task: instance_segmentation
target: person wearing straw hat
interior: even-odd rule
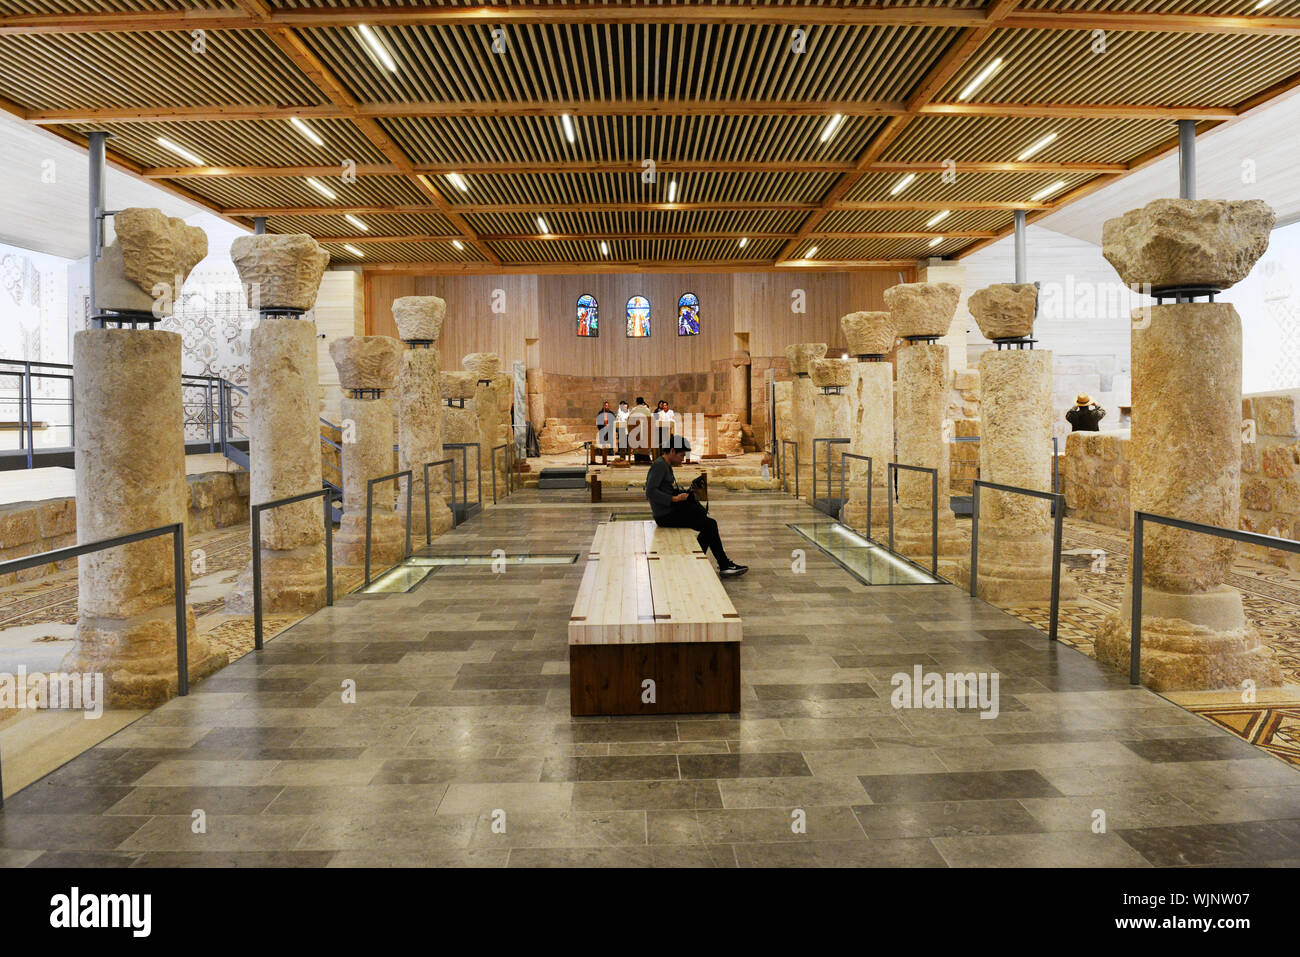
[[[1090,395],[1086,393],[1081,393],[1077,396],[1075,406],[1068,410],[1065,417],[1072,427],[1072,431],[1099,431],[1099,423],[1106,414],[1105,410],[1094,403]]]

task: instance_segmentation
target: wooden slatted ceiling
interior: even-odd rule
[[[650,157],[657,162],[743,159],[747,162],[814,161],[849,162],[863,149],[884,121],[875,117],[846,117],[834,138],[825,144],[819,139],[827,118],[820,116],[574,116],[575,143],[567,142],[558,115],[543,117],[510,117],[401,118],[380,121],[384,128],[407,148],[416,164],[483,163],[618,161],[639,163]]]
[[[1085,192],[1171,145],[1174,116],[1219,121],[1300,83],[1300,0],[1275,0],[1260,17],[1252,0],[806,0],[677,0],[639,3],[562,0],[359,4],[346,0],[233,0],[233,7],[188,0],[0,0],[0,106],[68,136],[107,128],[113,158],[235,216],[270,214],[271,230],[306,230],[325,239],[339,262],[431,264],[431,269],[565,265],[786,263],[817,245],[817,261],[886,261],[962,253],[1007,230],[1016,205],[1036,210]],[[365,48],[355,26],[367,21],[399,65],[390,73]],[[971,99],[959,101],[966,83],[997,56],[1004,65]],[[1012,163],[1025,147],[1049,131],[1058,138],[1033,157],[1037,172]],[[157,142],[162,135],[221,170],[194,169]],[[288,123],[300,114],[327,144],[314,146]],[[363,167],[355,183],[328,174],[345,158]],[[831,109],[848,114],[829,143],[819,137]],[[649,156],[662,165],[656,183],[641,183],[638,163]],[[788,47],[795,26],[807,30],[807,50],[796,56]],[[908,164],[924,164],[904,191],[892,193]],[[937,171],[944,160],[958,161],[957,181],[946,184]],[[566,141],[558,113],[572,110],[576,142]],[[1107,53],[1092,53],[1093,28],[1107,29]],[[1062,187],[1045,201],[1029,202],[1036,190],[1060,180]],[[202,23],[206,50],[195,53],[189,26]],[[504,29],[505,51],[492,53],[493,26]],[[462,192],[446,173],[471,166]],[[305,178],[310,172],[337,195],[325,198]],[[1000,171],[961,169],[969,163],[1010,164]],[[360,209],[369,233],[342,217]],[[536,237],[539,211],[554,238]],[[932,228],[926,224],[944,207],[953,213]],[[676,206],[664,208],[673,179]]]
[[[939,56],[957,31],[946,29],[817,26],[809,29],[807,52],[791,54],[791,27],[761,24],[729,26],[574,24],[504,26],[504,51],[493,53],[493,24],[473,26],[371,28],[403,69],[389,73],[361,48],[354,30],[343,28],[303,30],[304,41],[354,90],[373,102],[494,100],[697,99],[704,95],[733,100],[788,99],[890,100],[905,97],[932,58]]]

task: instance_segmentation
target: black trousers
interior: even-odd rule
[[[656,523],[663,527],[679,527],[690,528],[698,532],[697,540],[701,548],[712,553],[721,568],[730,564],[721,541],[716,520],[710,517],[701,503],[693,495],[684,501],[673,505],[671,513],[665,516],[655,518]]]

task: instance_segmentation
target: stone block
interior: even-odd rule
[[[1296,474],[1296,451],[1291,447],[1282,446],[1262,449],[1260,456],[1262,470],[1264,475],[1270,478],[1288,478]]]
[[[842,359],[831,359],[819,358],[810,360],[809,365],[810,376],[814,386],[819,388],[844,387],[849,386],[850,370],[850,364]]]
[[[472,353],[463,357],[462,364],[466,371],[472,374],[476,380],[491,379],[500,373],[500,359],[497,353]]]
[[[898,337],[928,336],[941,336],[947,333],[955,314],[961,291],[959,286],[952,283],[941,282],[937,283],[910,283],[898,284],[885,290],[884,297],[888,309],[896,322],[896,329]]]
[[[1276,396],[1254,396],[1253,401],[1257,435],[1261,435],[1294,438],[1300,436],[1300,395],[1280,395]]]
[[[809,373],[809,364],[810,360],[824,357],[827,350],[827,343],[799,343],[786,347],[786,354],[792,372],[799,375],[805,375]]]
[[[200,228],[187,225],[182,219],[166,216],[160,209],[126,208],[114,215],[113,224],[116,238],[94,265],[98,304],[101,308],[150,312],[160,318],[172,316],[174,303],[181,296],[179,287],[197,263],[207,255],[207,234]]]
[[[39,540],[41,535],[38,507],[33,503],[25,502],[12,505],[0,506],[0,547],[7,548]]]
[[[1037,288],[1033,283],[1009,284],[994,284],[974,292],[968,299],[968,309],[986,339],[993,340],[998,339],[1027,337],[1032,333],[1037,307]]]
[[[1149,284],[1154,287],[1189,285],[1209,285],[1224,290],[1244,278],[1266,249],[1276,216],[1265,201],[1157,199],[1140,208],[1106,221],[1103,227],[1103,254],[1120,275],[1123,282],[1131,286]]]
[[[75,498],[65,498],[39,503],[39,527],[42,538],[71,534],[75,534],[76,526]]]
[[[338,372],[340,387],[345,390],[367,390],[374,389],[385,391],[393,389],[402,367],[403,347],[398,340],[387,336],[350,336],[337,339],[330,343],[329,352]]]
[[[1260,457],[1257,443],[1242,442],[1242,470],[1243,474],[1255,474],[1259,472],[1260,468]]]
[[[1257,511],[1271,511],[1273,507],[1273,491],[1270,485],[1264,481],[1257,479],[1252,479],[1242,483],[1241,498],[1242,506]]]
[[[849,351],[852,355],[886,355],[892,350],[896,337],[896,323],[892,314],[887,311],[859,311],[842,316],[840,322],[848,343]]]

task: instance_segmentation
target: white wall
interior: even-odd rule
[[[1268,249],[1247,278],[1224,293],[1219,299],[1233,303],[1242,319],[1243,333],[1243,392],[1251,393],[1300,387],[1300,222],[1273,231]]]

